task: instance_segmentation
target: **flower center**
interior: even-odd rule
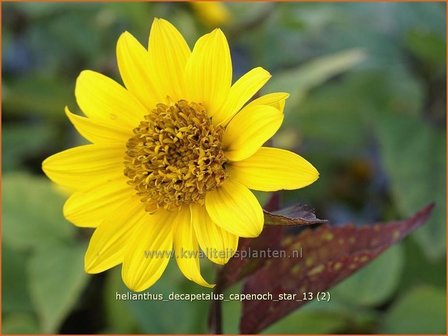
[[[124,173],[130,185],[134,187],[145,206],[146,211],[153,212],[160,208],[164,208],[168,210],[177,210],[186,205],[198,202],[203,204],[206,193],[219,187],[227,177],[225,167],[226,160],[222,148],[222,135],[224,130],[223,126],[214,126],[203,105],[182,100],[172,105],[158,104],[152,112],[144,117],[143,121],[133,130],[134,136],[128,140],[124,161],[125,166]]]

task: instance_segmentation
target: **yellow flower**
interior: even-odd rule
[[[212,286],[202,278],[199,267],[199,247],[214,263],[225,264],[236,250],[239,237],[257,237],[263,229],[263,210],[250,189],[265,191],[302,188],[319,178],[316,169],[303,158],[289,151],[261,146],[278,130],[282,122],[286,93],[270,93],[247,103],[270,78],[270,73],[259,67],[252,69],[232,85],[232,64],[227,40],[221,30],[217,29],[198,39],[192,52],[177,29],[164,19],[155,19],[152,25],[148,51],[130,33],[124,32],[117,42],[117,60],[124,87],[107,77],[92,71],[82,71],[77,80],[75,92],[78,105],[87,117],[78,116],[66,109],[66,114],[80,134],[92,143],[63,151],[48,158],[43,162],[43,168],[49,179],[72,192],[63,209],[66,218],[77,226],[95,228],[85,258],[85,268],[87,273],[98,273],[122,264],[122,279],[131,290],[140,291],[147,289],[162,276],[173,250],[179,268],[186,277],[204,286]]]
[[[231,15],[229,11],[226,7],[222,2],[208,1],[195,1],[190,3],[199,19],[206,25],[211,27],[216,26],[220,26],[228,23],[231,19]]]

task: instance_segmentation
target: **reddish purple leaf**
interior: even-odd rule
[[[280,248],[280,244],[283,232],[283,227],[280,226],[276,227],[265,227],[261,235],[255,239],[249,239],[241,238],[239,242],[238,251],[219,272],[216,285],[214,291],[216,293],[221,293],[227,288],[234,284],[245,277],[250,275],[260,269],[268,259],[266,258],[253,258],[247,257],[243,258],[237,257],[237,253],[240,256],[258,251],[266,250],[270,248],[278,250]],[[209,314],[209,327],[212,333],[217,334],[222,333],[221,326],[221,301],[213,301]]]
[[[215,293],[221,293],[226,288],[237,282],[241,279],[255,271],[262,266],[265,259],[263,258],[256,260],[248,258],[239,258],[235,257],[230,259],[229,261],[218,274],[217,283],[214,290]],[[250,249],[264,250],[272,246],[279,246],[282,235],[282,227],[270,227],[264,229],[260,236],[255,239],[240,238],[238,246],[238,255],[240,256],[244,253],[248,253]],[[214,301],[211,306],[208,324],[212,333],[218,334],[222,333],[221,318],[221,301]],[[272,211],[279,209],[280,203],[280,197],[279,193],[273,193],[265,205],[265,209]]]
[[[289,236],[283,239],[281,246],[289,256],[296,254],[298,250],[303,250],[303,258],[290,258],[272,259],[268,261],[254,274],[246,282],[243,292],[247,294],[266,293],[270,292],[275,300],[282,293],[297,294],[296,299],[302,299],[303,292],[324,292],[362,267],[392,245],[425,222],[431,213],[434,206],[432,203],[412,217],[401,221],[395,221],[384,224],[376,224],[371,226],[357,227],[350,225],[339,227],[322,226],[314,230],[306,230],[296,236]],[[293,300],[275,301],[269,300],[267,301],[244,301],[240,329],[243,334],[259,332],[286,315],[309,301]]]
[[[253,273],[263,266],[268,259],[266,258],[254,258],[250,255],[263,251],[267,251],[268,249],[277,250],[281,248],[280,242],[283,235],[283,228],[280,226],[276,227],[265,227],[261,235],[255,239],[249,239],[241,238],[237,252],[222,269],[219,274],[217,282],[217,287],[222,291],[245,277]]]
[[[275,211],[280,209],[280,205],[281,199],[279,191],[274,193],[273,192],[264,206],[264,210],[271,211]]]
[[[270,250],[272,251],[280,249],[280,244],[283,234],[283,226],[301,225],[307,225],[325,223],[328,221],[318,219],[311,208],[306,205],[299,204],[277,211],[270,212],[264,209],[265,215],[265,223],[274,226],[265,226],[261,235],[254,239],[240,239],[238,250],[234,257],[225,265],[218,276],[217,286],[221,291],[245,277],[253,273],[265,264],[267,258],[254,258],[253,255],[258,252]],[[267,209],[278,208],[278,200],[275,193],[266,206]]]
[[[311,208],[306,205],[297,205],[278,211],[280,203],[280,193],[274,193],[266,204],[264,212],[265,216],[265,224],[270,224],[273,226],[265,226],[260,236],[254,239],[249,239],[241,238],[239,241],[238,250],[225,266],[221,270],[218,275],[215,289],[215,293],[220,293],[227,288],[244,278],[252,274],[262,267],[269,258],[261,257],[255,257],[255,254],[261,255],[262,252],[277,251],[281,249],[280,243],[283,238],[283,226],[302,225],[307,225],[325,223],[326,221],[318,219]],[[214,333],[220,333],[220,317],[221,311],[220,302],[215,301],[212,305],[209,317],[209,324],[210,330]]]
[[[245,267],[245,264],[248,263],[249,259],[232,258],[218,274],[217,283],[214,290],[215,293],[221,293],[227,287],[236,282],[245,276],[250,273],[242,268],[250,269],[250,267]],[[213,301],[210,309],[208,323],[211,333],[218,334],[222,334],[222,322],[221,301],[217,300]],[[264,230],[258,239],[262,248],[267,248],[271,242],[275,241],[278,245],[280,242],[282,227],[277,228],[271,228]],[[280,194],[277,192],[271,195],[264,208],[267,210],[272,211],[279,209],[280,205]],[[244,251],[250,248],[252,240],[241,238],[238,245],[238,252]],[[258,269],[261,265],[260,263],[254,270]],[[225,269],[227,268],[228,272]]]

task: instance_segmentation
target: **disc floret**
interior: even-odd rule
[[[221,126],[215,126],[202,104],[181,100],[171,105],[159,103],[133,131],[134,135],[127,142],[124,162],[125,166],[124,173],[129,183],[137,192],[149,213],[161,208],[169,210],[178,210],[183,206],[198,202],[203,204],[206,193],[215,189],[223,183],[227,176],[225,168],[226,160],[222,146],[222,136],[225,129]]]

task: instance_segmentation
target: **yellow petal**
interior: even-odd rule
[[[173,230],[176,213],[170,212],[163,210],[159,210],[154,214],[145,216],[137,225],[127,246],[123,262],[122,275],[123,280],[129,289],[136,291],[142,291],[150,287],[160,278],[166,267],[171,257],[173,244]]]
[[[213,285],[204,280],[200,272],[199,253],[198,243],[194,231],[189,208],[187,207],[178,211],[175,222],[175,228],[174,243],[176,259],[179,268],[185,276],[187,278],[195,282],[200,285],[211,288]]]
[[[214,31],[201,37],[196,43],[186,66],[186,80],[189,87],[188,100],[204,104],[209,114],[214,118],[226,99],[231,86],[232,74],[232,67],[229,47],[226,38],[220,29],[215,29]]]
[[[182,36],[172,24],[165,20],[156,18],[153,22],[149,38],[149,55],[153,69],[152,75],[156,78],[157,85],[169,96],[175,101],[182,99],[185,93],[185,89],[184,72],[187,61],[191,53],[187,44]]]
[[[281,112],[283,113],[286,99],[290,96],[289,95],[288,93],[279,92],[277,93],[272,93],[264,95],[256,99],[249,103],[246,107],[258,105],[268,105],[273,107],[277,109]]]
[[[86,190],[93,184],[100,182],[106,182],[123,177],[123,158],[125,151],[124,145],[119,145],[90,144],[69,149],[58,153],[47,158],[42,164],[42,168],[46,175],[54,182],[64,187],[74,190]]]
[[[140,203],[135,191],[127,184],[124,176],[118,180],[112,181],[108,183],[103,183],[94,186],[88,190],[76,192],[71,195],[65,203],[63,210],[65,218],[79,227],[95,227],[117,209],[122,202],[127,199],[133,198],[136,203]]]
[[[76,129],[84,138],[93,143],[125,143],[133,135],[131,129],[124,127],[118,124],[79,116],[70,112],[67,106],[65,112],[67,116]]]
[[[231,88],[228,96],[224,105],[217,114],[214,122],[218,124],[225,124],[248,102],[265,84],[269,80],[271,76],[266,70],[260,67],[257,67],[248,72],[235,82]]]
[[[75,95],[79,106],[84,113],[90,118],[115,124],[122,127],[126,127],[131,130],[136,127],[146,113],[145,108],[125,89],[120,85],[111,79],[99,73],[87,70],[81,72],[76,81]]]
[[[148,51],[129,33],[125,32],[120,37],[117,43],[117,60],[120,74],[127,89],[147,108],[148,112],[155,108],[157,103],[162,103],[166,101],[166,95],[153,79],[151,71],[152,65],[151,65]]]
[[[207,193],[205,201],[207,211],[212,221],[227,231],[241,237],[257,237],[262,231],[264,222],[263,211],[257,199],[247,187],[231,179],[227,179],[220,187],[213,191]]]
[[[232,163],[229,172],[231,178],[243,184],[248,188],[261,191],[275,191],[283,189],[289,190],[302,188],[312,183],[318,179],[319,175],[318,171],[306,160],[300,156],[289,151],[275,148],[262,147],[253,155],[245,160]]]
[[[204,207],[200,205],[192,205],[191,208],[192,216],[192,220],[198,242],[202,250],[211,261],[223,265],[230,259],[237,250],[239,237],[223,229],[212,221]]]
[[[234,117],[228,125],[223,136],[223,144],[226,157],[232,161],[239,161],[247,158],[254,154],[266,141],[274,135],[281,125],[283,118],[283,114],[277,109],[267,105],[254,105],[246,107]]]
[[[126,200],[118,204],[118,209],[110,213],[106,219],[102,222],[94,232],[91,238],[85,257],[85,269],[87,273],[99,273],[111,268],[123,262],[124,255],[129,239],[139,223],[149,216],[144,210],[142,205],[138,199],[131,197]]]

